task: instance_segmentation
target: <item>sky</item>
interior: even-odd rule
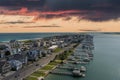
[[[120,0],[0,0],[0,33],[4,33],[8,32],[12,33],[17,32],[82,32],[86,31],[103,32],[120,32]]]

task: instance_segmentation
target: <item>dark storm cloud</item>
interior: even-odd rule
[[[32,23],[34,22],[29,22],[17,21],[14,21],[10,22],[1,22],[0,24],[27,24]]]
[[[22,28],[40,28],[38,27],[49,28],[60,27],[62,26],[54,25],[42,25],[40,26],[25,26]]]
[[[14,6],[19,7],[23,6],[26,7],[24,6],[29,7],[34,7],[39,6],[37,7],[42,6],[45,4],[45,0],[0,0],[0,5],[3,6]]]
[[[54,18],[67,17],[63,19],[66,20],[70,20],[70,17],[68,16],[77,16],[78,18],[78,20],[85,19],[95,21],[101,21],[112,20],[110,19],[116,20],[120,18],[120,0],[1,0],[0,2],[0,6],[9,7],[8,9],[11,10],[18,10],[22,7],[26,7],[28,10],[30,12],[28,13],[36,11],[41,13],[40,14],[37,18],[44,18],[42,17],[49,19]]]

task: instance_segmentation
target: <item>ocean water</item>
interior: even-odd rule
[[[31,39],[38,38],[42,38],[52,36],[66,34],[71,34],[69,33],[0,33],[0,42],[14,40],[12,39],[18,40]]]
[[[58,75],[50,74],[44,79],[47,80],[120,80],[120,35],[110,35],[98,34],[94,36],[94,38],[95,50],[93,51],[94,55],[94,58],[92,62],[90,62],[87,66],[86,64],[87,68],[86,77],[84,78],[77,78],[70,76],[66,76]]]

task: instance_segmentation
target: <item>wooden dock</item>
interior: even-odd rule
[[[78,74],[74,74],[71,72],[60,72],[52,71],[49,73],[59,75],[64,75],[76,77],[85,77],[85,74],[82,73]]]
[[[49,73],[53,74],[62,75],[73,76],[73,74],[69,72],[60,72],[52,71]]]
[[[75,68],[73,67],[64,67],[60,66],[56,68],[62,69],[66,69],[73,70]]]

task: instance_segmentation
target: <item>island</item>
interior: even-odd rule
[[[72,73],[59,73],[54,71],[55,68],[65,68],[60,65],[67,62],[70,62],[74,64],[84,64],[89,62],[93,59],[93,55],[91,51],[92,50],[94,49],[93,38],[93,36],[88,34],[69,34],[67,35],[62,35],[49,37],[33,39],[29,40],[11,40],[8,42],[1,42],[0,45],[0,80],[43,80],[49,73],[56,74],[63,74],[75,76],[80,76],[84,77],[85,76],[84,71],[86,71],[86,68],[83,66],[82,65],[80,69],[78,69],[72,66],[71,67],[67,67],[66,69],[72,69]],[[78,47],[80,46],[82,50],[87,57],[86,57],[81,61],[77,61],[75,60],[80,58],[78,57],[80,56],[75,56],[75,54],[73,54],[76,48]],[[73,59],[73,56],[77,58],[76,59],[74,57]]]

